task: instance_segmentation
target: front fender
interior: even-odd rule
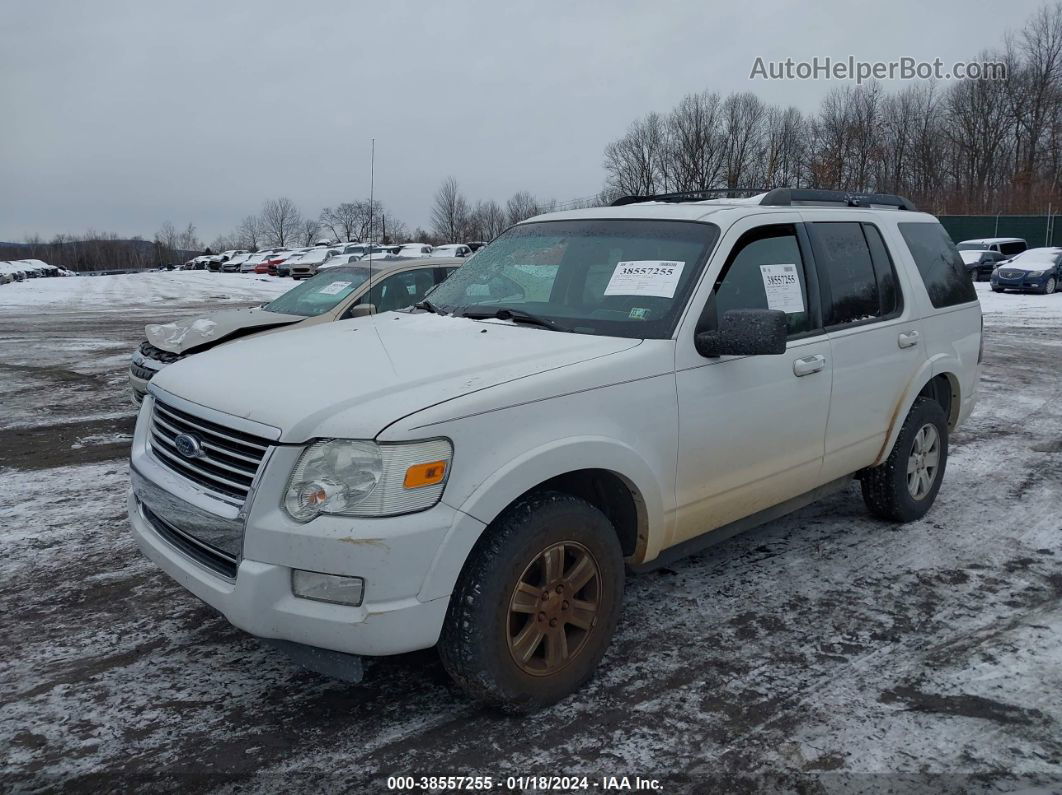
[[[615,439],[592,436],[580,436],[554,440],[523,453],[489,475],[458,505],[450,505],[477,521],[454,524],[442,542],[419,597],[423,601],[449,595],[453,590],[464,563],[483,530],[510,504],[537,485],[563,474],[584,469],[603,469],[615,473],[631,488],[639,509],[639,541],[635,563],[655,559],[671,530],[672,512],[665,514],[663,488],[664,473],[658,473],[631,447]]]

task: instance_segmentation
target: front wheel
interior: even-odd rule
[[[1056,289],[1057,285],[1055,277],[1050,277],[1041,290],[1042,294],[1049,295],[1054,293]]]
[[[943,409],[937,401],[926,397],[918,397],[905,420],[889,458],[881,465],[863,471],[860,479],[864,500],[871,513],[885,519],[898,522],[910,522],[923,517],[932,505],[939,490],[945,470],[948,450],[948,425]]]
[[[607,649],[620,614],[624,584],[623,556],[614,528],[602,512],[585,501],[561,492],[542,492],[520,499],[492,524],[471,553],[452,596],[438,647],[442,663],[455,682],[472,697],[517,713],[550,705],[578,689],[589,679]]]

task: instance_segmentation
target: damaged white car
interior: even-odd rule
[[[163,324],[150,324],[145,327],[146,338],[133,354],[129,370],[129,380],[134,399],[139,404],[146,394],[149,383],[160,370],[193,354],[252,335],[266,333],[295,325],[312,325],[367,315],[412,305],[459,267],[463,260],[449,258],[413,259],[373,263],[371,274],[368,262],[336,267],[308,280],[261,307],[226,309],[201,317],[186,319]]]

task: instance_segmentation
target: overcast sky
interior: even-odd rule
[[[635,118],[653,110],[666,111],[689,92],[754,90],[765,100],[812,110],[837,81],[769,82],[748,79],[756,55],[769,59],[855,56],[868,61],[900,58],[964,60],[1001,43],[1005,27],[1018,27],[1040,4],[1032,0],[868,3],[838,2],[533,2],[438,0],[434,2],[192,2],[59,2],[5,2],[0,28],[0,240],[21,240],[28,234],[81,233],[90,228],[150,238],[164,221],[195,224],[205,242],[232,229],[268,197],[289,195],[307,214],[369,193],[369,138],[376,137],[376,197],[411,227],[428,224],[432,196],[445,176],[454,175],[468,199],[505,198],[520,189],[561,201],[595,194],[603,186],[602,149]]]

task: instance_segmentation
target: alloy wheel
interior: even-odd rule
[[[907,483],[909,492],[914,499],[919,500],[924,499],[932,489],[939,468],[940,454],[940,439],[938,429],[932,424],[926,424],[916,433],[907,466]]]
[[[517,666],[527,673],[536,676],[548,676],[560,671],[583,650],[596,622],[601,594],[601,579],[599,565],[590,551],[584,545],[574,542],[564,542],[550,546],[535,557],[519,578],[510,598],[507,632],[508,648]]]

